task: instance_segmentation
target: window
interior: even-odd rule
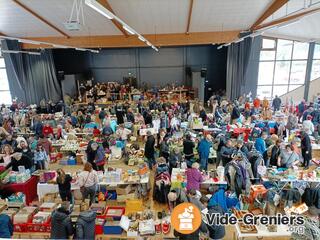
[[[259,70],[258,85],[269,85],[270,83],[270,81],[272,81],[274,69],[274,62],[261,62],[260,65]]]
[[[294,41],[282,40],[279,39],[278,41],[277,48],[276,60],[290,60],[292,56],[293,42]]]
[[[266,97],[270,99],[276,95],[280,96],[286,93],[304,85],[305,80],[307,60],[309,51],[309,43],[280,39],[263,38],[260,54],[259,72],[258,77],[257,95],[261,98]],[[320,46],[318,50],[319,61],[313,64],[315,69],[313,75],[320,77]]]
[[[290,84],[304,84],[306,71],[307,63],[307,61],[292,61],[290,76]]]
[[[0,54],[0,96],[1,94],[0,104],[4,103],[5,104],[11,104],[12,102],[11,94],[10,92],[8,80],[6,71],[5,64],[3,57]],[[0,49],[1,51],[1,47]]]
[[[316,44],[315,46],[313,60],[311,74],[311,78],[310,80],[312,81],[316,79],[320,78],[320,44]]]

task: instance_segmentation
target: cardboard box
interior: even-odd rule
[[[25,223],[29,222],[31,219],[31,214],[29,213],[24,213],[18,212],[15,216],[14,214],[13,221],[14,224]]]
[[[118,195],[117,198],[118,203],[121,202],[125,203],[127,199],[135,199],[136,197],[135,191],[134,191],[130,193],[125,195]]]
[[[74,200],[74,202],[75,204],[80,205],[82,202],[82,200]]]
[[[116,190],[118,196],[121,195],[125,195],[129,194],[132,188],[131,189],[131,185],[124,185],[117,187]]]
[[[6,209],[7,207],[7,205],[0,205],[0,213]]]
[[[38,210],[38,208],[36,207],[27,206],[25,207],[24,207],[18,212],[22,213],[26,213],[35,214]]]
[[[50,193],[46,194],[43,198],[43,202],[55,202],[53,201],[57,198],[57,194],[55,193]]]
[[[53,212],[55,209],[57,205],[55,202],[47,202],[43,203],[40,207],[41,211],[46,212]]]
[[[57,204],[61,204],[62,203],[62,199],[60,198],[55,198],[54,202]]]

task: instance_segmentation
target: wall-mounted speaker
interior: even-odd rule
[[[201,78],[206,78],[207,72],[207,68],[202,68],[201,71]]]
[[[64,79],[64,71],[58,71],[57,75],[58,81],[63,81]]]

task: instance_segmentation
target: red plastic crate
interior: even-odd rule
[[[45,232],[50,233],[51,231],[51,222],[50,220],[46,223],[41,224],[33,223],[29,223],[27,224],[27,228],[28,232]]]
[[[28,223],[20,223],[18,224],[14,224],[14,231],[17,232],[27,232],[28,230]]]
[[[96,235],[100,235],[103,234],[104,230],[104,223],[101,225],[95,225],[95,233]]]

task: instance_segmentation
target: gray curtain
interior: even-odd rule
[[[233,100],[239,97],[242,93],[242,86],[245,86],[246,82],[246,74],[250,56],[251,55],[252,39],[253,38],[249,37],[238,43],[233,43],[228,47],[227,62],[227,95],[229,99]]]
[[[5,60],[10,89],[12,97],[17,97],[19,101],[23,101],[28,104],[38,104],[42,99],[51,100],[55,102],[61,100],[61,86],[57,79],[55,67],[51,50],[45,49],[47,50],[42,51],[40,56],[36,55],[8,53],[3,54]],[[14,40],[2,40],[2,50],[21,50],[20,44]]]

